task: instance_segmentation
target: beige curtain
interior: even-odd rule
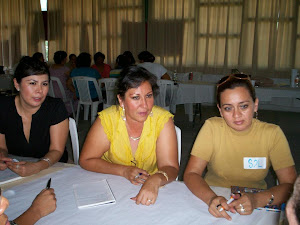
[[[44,27],[40,3],[40,0],[0,0],[0,9],[1,13],[0,18],[0,45],[1,49],[0,54],[0,64],[8,68],[12,68],[19,60],[21,56],[28,55],[32,56],[35,52],[39,51],[45,54],[45,42]]]
[[[221,0],[217,1],[201,0],[153,0],[149,2],[148,50],[154,53],[157,58],[159,63],[163,64],[170,69],[180,71],[202,71],[208,73],[227,72],[228,68],[236,67],[238,63],[238,57],[241,27],[241,22],[242,10],[242,6],[241,1],[233,0]]]
[[[300,68],[300,54],[297,50],[300,46],[300,13],[299,0],[184,0],[151,0],[149,4],[148,48],[157,58],[157,62],[163,64],[169,69],[185,72],[192,71],[201,71],[205,73],[224,74],[230,73],[231,69],[236,68],[245,73],[273,77],[289,77],[291,68]]]
[[[145,49],[144,3],[144,0],[63,0],[52,0],[48,2],[48,19],[49,53],[49,59],[52,59],[55,51],[61,50],[65,50],[68,54],[73,53],[77,55],[82,52],[87,52],[92,55],[97,52],[100,51],[106,55],[106,62],[113,67],[116,57],[124,51],[129,49],[135,55],[140,51]]]

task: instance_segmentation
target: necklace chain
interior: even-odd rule
[[[130,136],[130,138],[134,141],[136,141],[140,139],[140,135],[139,137],[134,137]]]

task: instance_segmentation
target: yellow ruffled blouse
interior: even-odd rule
[[[109,141],[110,141],[110,149],[102,155],[102,159],[112,163],[123,165],[131,166],[135,166],[142,169],[147,171],[150,175],[155,173],[158,169],[157,167],[156,152],[156,142],[159,135],[165,124],[169,119],[174,117],[170,112],[164,109],[157,106],[153,106],[152,111],[153,115],[148,117],[144,124],[143,130],[141,136],[135,155],[133,155],[130,144],[129,137],[125,123],[126,122],[121,119],[122,109],[120,106],[112,106],[98,113],[102,125]]]

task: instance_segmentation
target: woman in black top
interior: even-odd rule
[[[61,161],[67,161],[67,152],[64,153],[68,132],[68,118],[66,109],[62,100],[49,97],[47,95],[49,88],[49,80],[50,80],[48,68],[42,63],[30,57],[23,57],[16,69],[14,76],[14,84],[19,94],[14,97],[4,97],[0,98],[0,170],[10,169],[21,176],[27,176],[38,173],[42,170],[47,168],[61,159]],[[41,158],[38,162],[28,162],[24,161],[18,162],[13,162],[11,158],[7,158],[8,154],[27,157]]]

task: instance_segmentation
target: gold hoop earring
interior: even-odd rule
[[[126,121],[125,110],[124,106],[122,106],[122,113],[121,117],[123,121]]]

